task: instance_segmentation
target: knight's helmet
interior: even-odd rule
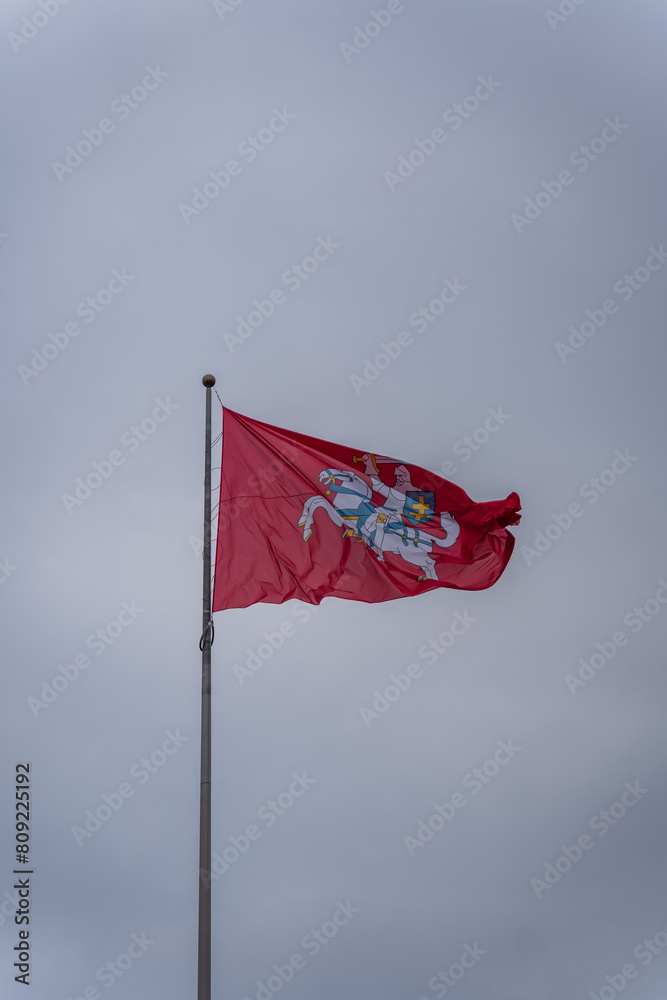
[[[395,466],[395,470],[396,479],[395,486],[400,492],[404,492],[410,489],[416,489],[415,485],[412,483],[410,473],[406,466],[402,464]]]

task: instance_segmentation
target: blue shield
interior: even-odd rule
[[[404,515],[410,524],[417,526],[433,519],[435,512],[435,496],[434,492],[417,490],[415,491],[407,491],[404,507]]]

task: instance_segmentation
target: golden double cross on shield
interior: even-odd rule
[[[424,494],[419,494],[419,501],[412,500],[411,515],[416,521],[420,521],[428,514],[432,513],[430,506],[424,502]]]

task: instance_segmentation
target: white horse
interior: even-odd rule
[[[418,579],[438,579],[435,569],[435,561],[430,555],[434,545],[448,549],[459,537],[460,527],[449,513],[440,513],[440,524],[447,534],[446,539],[439,538],[421,529],[412,528],[405,524],[397,511],[384,506],[376,506],[371,503],[372,489],[359,477],[350,471],[327,469],[320,473],[319,481],[327,486],[326,494],[334,496],[331,502],[319,494],[306,499],[298,524],[303,530],[304,542],[312,535],[314,514],[317,509],[325,510],[331,521],[338,526],[346,528],[344,537],[356,536],[374,551],[379,561],[384,561],[384,552],[391,552],[422,569],[424,576]]]

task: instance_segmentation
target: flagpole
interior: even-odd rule
[[[215,377],[207,373],[201,380],[206,389],[206,413],[203,560],[203,600],[202,633],[200,641],[202,656],[201,764],[200,795],[199,895],[198,924],[198,979],[197,1000],[211,1000],[211,661],[211,647],[213,639],[213,629],[211,609],[211,390],[215,383]]]

